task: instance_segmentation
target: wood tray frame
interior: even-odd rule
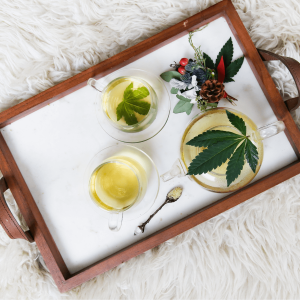
[[[265,66],[236,11],[230,0],[225,0],[175,25],[116,55],[57,85],[5,111],[0,114],[0,129],[5,126],[77,90],[86,85],[88,79],[92,77],[98,79],[138,59],[175,40],[193,30],[220,17],[225,17],[258,82],[278,119],[283,120],[286,126],[285,133],[297,156],[297,161],[256,182],[251,184],[236,192],[178,221],[100,261],[74,274],[70,274],[62,257],[34,200],[4,139],[0,133],[0,166],[3,177],[0,183],[1,191],[9,187],[30,230],[23,238],[34,239],[53,278],[60,292],[65,292],[122,263],[219,214],[284,181],[300,173],[300,133]],[[5,223],[1,225],[5,228]]]

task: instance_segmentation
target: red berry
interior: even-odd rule
[[[178,72],[183,75],[184,75],[186,71],[184,66],[180,66],[178,69]]]
[[[179,63],[180,63],[181,66],[186,66],[188,63],[190,61],[186,58],[182,58]]]

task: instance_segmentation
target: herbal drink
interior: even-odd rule
[[[145,168],[147,167],[142,156],[128,152],[129,153],[122,153],[111,157],[102,162],[100,166],[94,171],[90,178],[89,187],[91,197],[100,207],[108,211],[123,211],[128,209],[137,202],[142,199],[147,188],[147,176]]]
[[[102,99],[102,107],[105,114],[112,122],[112,125],[124,131],[139,131],[144,129],[152,123],[156,116],[157,104],[156,94],[150,85],[146,82],[141,79],[134,77],[121,77],[114,80],[110,83],[108,85],[103,92]],[[139,113],[135,111],[133,112],[136,118],[138,123],[132,126],[128,126],[125,120],[124,115],[119,121],[117,118],[117,108],[119,104],[123,101],[124,97],[124,92],[131,83],[133,84],[132,91],[136,90],[139,88],[144,87],[148,89],[149,95],[141,100],[150,104],[150,108],[149,112],[145,115]]]
[[[245,121],[247,132],[253,144],[257,147],[259,158],[256,173],[252,171],[248,163],[245,163],[241,173],[235,181],[227,188],[226,171],[229,159],[219,167],[205,174],[197,175],[193,175],[192,177],[197,183],[210,190],[217,192],[230,192],[231,190],[235,190],[243,186],[252,180],[258,171],[262,161],[263,155],[263,145],[255,124],[248,117],[241,113],[236,111],[232,111]],[[186,168],[188,168],[192,160],[201,152],[206,148],[203,147],[200,148],[186,145],[186,143],[196,136],[208,130],[214,130],[229,131],[237,134],[241,134],[230,122],[226,114],[226,110],[218,108],[207,112],[206,113],[196,117],[189,125],[184,132],[181,143],[181,156]]]

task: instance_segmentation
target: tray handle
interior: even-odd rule
[[[257,50],[261,57],[263,61],[279,60],[287,67],[291,74],[295,82],[297,90],[298,90],[298,97],[292,98],[285,101],[285,103],[289,111],[293,111],[297,109],[300,105],[300,63],[294,59],[292,58],[281,56],[279,55],[266,50],[258,49]]]
[[[8,186],[6,182],[4,177],[3,176],[0,180],[0,223],[7,234],[11,239],[17,239],[19,238],[24,239],[30,242],[33,242],[34,240],[32,236],[30,231],[28,231],[24,232],[22,228],[20,226],[15,219],[8,206],[5,200],[4,193],[8,188]]]

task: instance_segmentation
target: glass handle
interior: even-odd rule
[[[108,226],[110,230],[115,231],[119,231],[122,225],[123,215],[123,213],[121,212],[119,213],[111,213],[108,222]]]
[[[98,91],[98,92],[102,93],[102,92],[101,90],[97,88],[97,81],[95,79],[91,78],[89,80],[88,78],[87,85],[88,85],[92,87]]]
[[[273,123],[262,127],[258,129],[258,131],[262,140],[273,136],[285,130],[285,125],[283,121],[278,121]]]
[[[173,164],[171,169],[167,172],[163,174],[160,176],[164,182],[168,181],[176,177],[180,177],[185,176],[187,172],[182,161],[179,159],[177,159],[174,164]]]

